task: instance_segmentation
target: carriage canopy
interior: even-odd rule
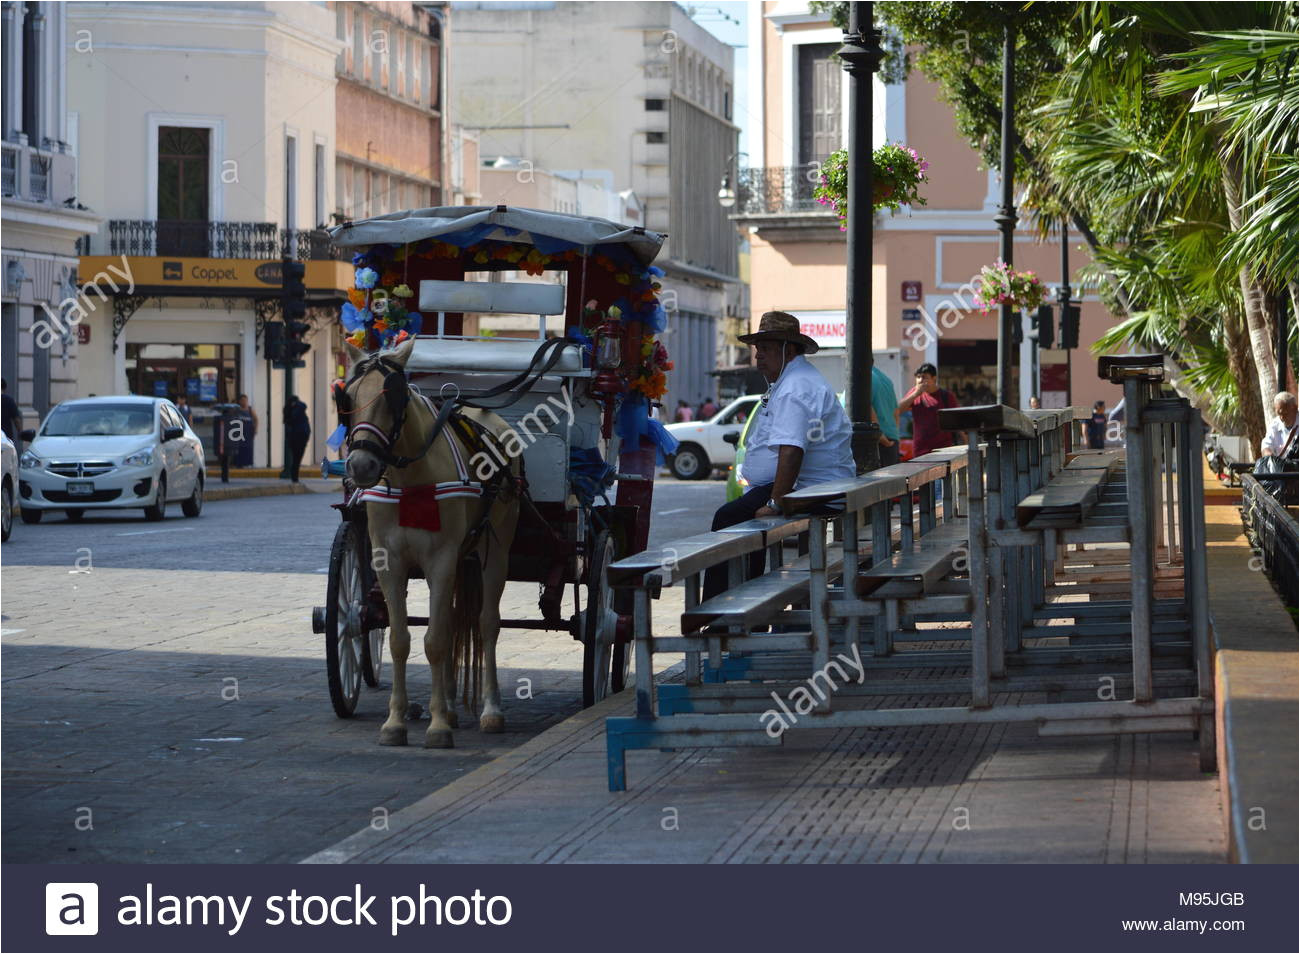
[[[338,226],[330,231],[337,246],[350,248],[383,244],[406,244],[434,238],[462,246],[493,239],[534,245],[541,252],[550,254],[572,248],[623,245],[644,265],[649,265],[657,255],[665,238],[663,234],[598,218],[498,205],[430,208],[392,213]]]

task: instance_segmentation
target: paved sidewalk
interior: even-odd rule
[[[1296,864],[1298,858],[1297,753],[1300,743],[1297,730],[1298,664],[1296,625],[1262,569],[1262,560],[1251,552],[1236,505],[1206,506],[1208,578],[1216,654],[1220,767],[1232,860],[1241,862]]]
[[[387,832],[365,830],[306,860],[315,863],[825,863],[943,862],[948,863],[1213,863],[1227,860],[1216,777],[1200,773],[1195,746],[1186,736],[1118,736],[1041,740],[1031,726],[941,726],[886,730],[823,730],[789,733],[782,748],[722,748],[628,752],[629,790],[620,794],[607,792],[603,717],[632,714],[630,691],[570,718],[511,753],[396,814]]]
[[[411,747],[387,748],[376,744],[388,691],[364,689],[356,719],[338,720],[329,705],[322,638],[310,631],[310,607],[325,600],[326,575],[100,568],[77,574],[57,566],[4,566],[3,677],[3,860],[7,862],[293,862],[328,846],[504,754],[578,710],[581,697],[581,647],[564,633],[512,630],[504,633],[498,651],[507,733],[486,737],[463,712],[454,750],[424,750],[421,723],[410,723]],[[536,585],[510,583],[501,609],[507,616],[536,616]],[[427,703],[431,677],[418,647],[409,666],[412,700]],[[410,587],[412,611],[427,612],[427,591],[420,583]]]

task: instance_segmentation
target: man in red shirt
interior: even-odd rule
[[[913,457],[919,457],[937,448],[950,446],[953,442],[951,434],[938,427],[938,411],[942,408],[954,408],[960,406],[953,393],[937,385],[937,369],[933,364],[925,363],[916,370],[916,386],[905,395],[898,405],[896,415],[911,409],[913,425]]]

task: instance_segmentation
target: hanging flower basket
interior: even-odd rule
[[[915,149],[896,143],[879,147],[873,153],[872,192],[873,211],[886,209],[895,214],[905,205],[926,205],[926,201],[919,193],[919,184],[930,181],[926,172],[930,164],[918,154]],[[846,150],[838,150],[829,157],[820,170],[820,183],[814,191],[814,197],[819,204],[829,206],[839,215],[841,231],[846,228],[848,208],[848,154]]]
[[[973,302],[985,314],[1004,304],[1010,304],[1014,310],[1031,311],[1037,309],[1047,297],[1047,288],[1032,271],[1014,271],[1003,262],[999,261],[982,268]]]

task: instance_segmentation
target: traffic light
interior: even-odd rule
[[[283,323],[278,321],[268,321],[264,326],[264,355],[266,359],[277,365],[284,360],[285,337],[285,327]]]
[[[1033,324],[1036,332],[1039,349],[1049,349],[1053,347],[1054,335],[1054,319],[1052,306],[1043,303],[1038,308],[1033,318]]]
[[[281,359],[275,365],[284,368],[299,368],[306,367],[302,357],[311,347],[304,339],[311,329],[311,325],[305,321],[306,311],[305,264],[292,260],[283,260],[282,265],[282,306],[284,337]]]
[[[1062,309],[1060,324],[1060,346],[1064,349],[1072,349],[1078,346],[1080,311],[1078,305],[1070,304],[1065,304]]]

